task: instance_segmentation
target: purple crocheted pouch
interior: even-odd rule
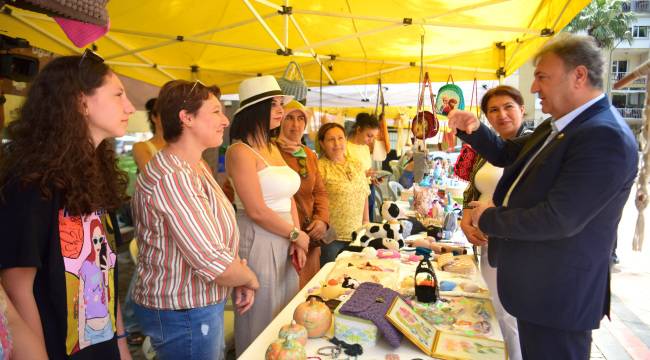
[[[385,317],[395,297],[400,295],[398,293],[379,284],[368,282],[363,282],[355,291],[352,295],[340,308],[340,313],[353,316],[372,321],[381,332],[386,341],[394,348],[399,347],[403,336]]]

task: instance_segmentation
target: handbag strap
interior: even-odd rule
[[[478,93],[477,78],[474,78],[474,80],[472,90],[469,107],[471,110],[472,106],[475,106],[476,110],[476,115],[480,120],[480,110],[478,100]]]
[[[305,79],[301,69],[300,65],[298,64],[294,61],[290,61],[284,71],[282,78],[284,78],[290,80],[289,75],[289,71],[294,70],[291,74],[291,78],[295,79],[295,73],[299,74],[298,75],[298,79],[302,81],[305,81]]]
[[[451,84],[455,84],[453,79],[453,75],[450,73],[448,76],[447,83],[448,85],[451,81]]]
[[[431,83],[428,72],[425,72],[425,74],[423,80],[421,92],[420,92],[418,101],[417,112],[419,113],[424,110],[424,100],[425,88],[427,88],[428,86],[429,92],[429,97],[431,102],[432,110],[433,110],[435,102],[435,97],[433,94]],[[421,120],[420,116],[418,116],[418,120]]]

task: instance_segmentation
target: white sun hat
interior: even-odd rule
[[[269,75],[256,77],[250,78],[243,80],[239,87],[239,92],[240,106],[235,113],[236,114],[247,107],[260,102],[264,100],[278,96],[283,96],[283,104],[290,102],[294,97],[289,95],[284,95],[274,76]]]

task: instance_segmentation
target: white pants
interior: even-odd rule
[[[481,246],[480,267],[482,275],[490,292],[494,309],[508,350],[508,358],[511,360],[521,360],[522,358],[518,333],[517,320],[504,309],[500,301],[497,289],[497,269],[490,266],[488,260],[488,246]]]

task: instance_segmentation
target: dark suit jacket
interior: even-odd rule
[[[470,135],[459,132],[459,137],[468,142],[483,156],[494,165],[506,168],[494,194],[495,208],[487,209],[480,218],[479,228],[489,236],[489,253],[492,264],[497,266],[497,280],[499,296],[505,309],[516,318],[549,327],[576,331],[597,328],[603,316],[609,313],[609,261],[621,214],[636,175],[638,162],[637,144],[631,131],[605,97],[579,115],[534,159],[511,194],[507,207],[501,206],[505,195],[527,161],[540,147],[550,132],[550,120],[544,121],[532,134],[504,142],[484,125]]]

